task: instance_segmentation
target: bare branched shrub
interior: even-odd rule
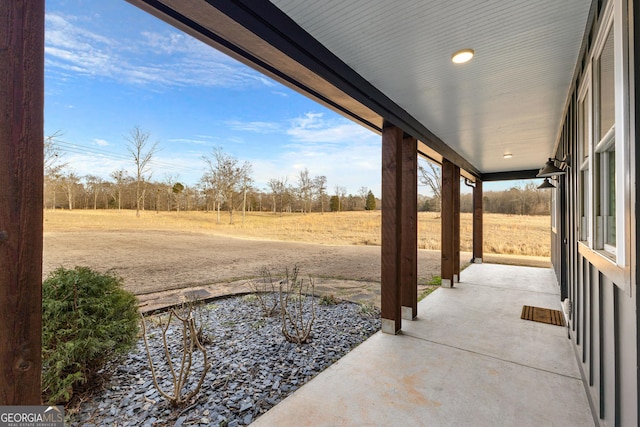
[[[211,312],[206,305],[205,301],[201,300],[198,300],[197,295],[186,293],[186,300],[179,308],[178,313],[183,317],[193,317],[196,329],[196,335],[200,343],[204,345],[211,343],[212,339],[210,335],[209,326],[210,322]]]
[[[260,279],[253,280],[249,281],[249,285],[254,293],[263,312],[264,317],[269,317],[274,316],[277,312],[279,300],[278,294],[279,290],[279,284],[277,279],[274,279],[269,269],[265,267],[260,270]]]
[[[296,265],[290,273],[288,267],[285,271],[285,278],[279,282],[279,293],[280,311],[283,334],[288,341],[293,343],[302,344],[307,342],[310,336],[313,323],[315,319],[314,282],[311,278],[305,283],[304,279],[298,279],[299,268]]]
[[[166,323],[162,327],[162,337],[166,360],[170,372],[173,387],[173,391],[165,391],[160,387],[148,343],[147,338],[146,323],[143,315],[142,318],[142,324],[143,336],[149,364],[154,384],[161,395],[169,401],[172,406],[181,406],[188,402],[199,392],[207,372],[210,367],[207,357],[207,351],[200,342],[198,336],[196,323],[194,319],[192,310],[187,311],[181,315],[173,308],[169,313]],[[167,340],[167,332],[174,317],[180,325],[181,323],[182,335],[182,355],[179,361],[179,370],[175,369],[172,357],[170,346]],[[203,369],[197,385],[185,394],[183,394],[189,380],[194,354],[199,349],[203,358]]]

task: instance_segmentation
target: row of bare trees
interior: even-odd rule
[[[483,212],[524,215],[550,215],[550,199],[548,190],[538,189],[536,183],[529,182],[523,186],[515,186],[503,191],[488,191],[483,193]],[[440,167],[428,161],[425,166],[419,165],[419,183],[428,188],[433,196],[419,196],[419,209],[423,211],[440,211],[442,184]],[[473,208],[472,193],[461,194],[460,206],[461,212],[472,212]]]
[[[375,206],[375,201],[367,203],[367,196],[373,197],[368,188],[362,187],[356,196],[347,193],[345,187],[335,186],[335,194],[329,197],[326,176],[312,176],[308,169],[300,170],[295,183],[290,184],[286,177],[269,180],[267,189],[262,190],[255,187],[252,175],[252,165],[248,162],[242,162],[218,148],[201,158],[206,166],[205,171],[198,183],[192,186],[183,185],[176,175],[166,175],[163,181],[153,180],[150,171],[150,165],[158,147],[158,142],[151,144],[149,134],[134,126],[126,140],[126,147],[135,170],[132,176],[124,169],[113,171],[107,180],[94,175],[78,176],[62,159],[62,153],[55,143],[58,133],[45,140],[45,207],[53,209],[59,208],[74,209],[135,209],[138,216],[142,210],[168,211],[194,210],[215,211],[217,222],[221,222],[221,211],[228,211],[230,223],[234,221],[234,212],[241,211],[243,220],[246,211],[263,211],[283,214],[293,212],[360,210]]]
[[[205,171],[198,183],[192,186],[181,184],[177,175],[166,175],[162,181],[153,180],[150,171],[151,162],[158,149],[158,142],[150,143],[150,134],[134,126],[126,140],[126,147],[134,168],[133,176],[123,169],[113,171],[107,180],[95,175],[79,176],[69,168],[55,143],[58,133],[45,140],[45,208],[88,209],[135,209],[138,217],[143,210],[168,211],[194,210],[215,211],[217,223],[221,223],[221,211],[228,212],[230,224],[234,222],[234,212],[242,212],[242,221],[247,211],[263,211],[276,213],[341,211],[374,210],[379,205],[373,193],[366,187],[361,187],[356,195],[348,194],[345,187],[336,184],[329,195],[326,175],[312,176],[307,168],[298,172],[296,182],[289,183],[287,177],[270,179],[266,189],[256,189],[252,175],[252,165],[248,162],[242,162],[218,148],[201,158],[206,166]],[[484,212],[531,215],[549,214],[549,197],[546,191],[537,189],[534,183],[529,183],[523,187],[514,187],[506,191],[484,192]],[[438,165],[429,162],[419,166],[419,182],[428,189],[432,196],[419,196],[419,209],[425,211],[439,211],[441,194],[441,171]],[[461,210],[468,213],[472,210],[471,194],[462,194],[461,199]]]

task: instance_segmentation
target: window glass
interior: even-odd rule
[[[605,243],[615,247],[616,243],[616,206],[615,163],[615,151],[609,151],[607,154],[608,159],[607,184],[607,206],[607,223],[607,231]]]
[[[584,99],[579,102],[580,137],[582,142],[581,146],[582,156],[583,159],[587,159],[589,155],[589,130],[591,121],[589,116],[590,114],[590,101],[589,103],[590,95],[590,90],[587,90]]]
[[[602,52],[599,61],[599,138],[601,140],[614,124],[615,116],[615,103],[614,96],[615,92],[614,73],[614,50],[613,27],[609,32]]]

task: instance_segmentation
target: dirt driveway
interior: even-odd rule
[[[109,271],[123,277],[126,289],[140,295],[185,288],[219,288],[217,293],[232,293],[238,291],[247,280],[258,276],[261,268],[266,267],[282,270],[286,266],[298,265],[302,274],[312,276],[320,293],[334,293],[347,299],[364,300],[379,299],[380,267],[380,248],[375,246],[332,246],[304,243],[241,239],[196,233],[140,230],[126,231],[84,231],[46,232],[44,236],[44,276],[58,267],[88,266],[102,272]],[[440,272],[440,253],[433,251],[419,251],[419,275],[421,284]]]
[[[87,231],[44,232],[44,276],[58,267],[87,266],[102,272],[109,271],[124,278],[125,288],[138,295],[141,301],[160,298],[175,299],[179,293],[174,290],[188,289],[203,298],[248,291],[247,280],[258,277],[261,268],[266,267],[280,271],[295,264],[299,266],[301,274],[314,277],[318,294],[333,294],[344,299],[371,302],[379,306],[380,280],[380,246],[334,246],[306,243],[245,239],[184,231],[130,230],[105,231],[87,230]],[[440,253],[436,251],[420,250],[418,260],[418,283],[423,286],[432,276],[440,275]],[[548,259],[486,255],[488,262],[523,264],[543,267],[548,266]],[[461,253],[463,263],[471,257],[469,253]]]

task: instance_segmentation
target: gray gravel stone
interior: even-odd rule
[[[316,305],[316,317],[313,327],[311,340],[306,344],[298,345],[287,342],[282,335],[279,317],[263,318],[258,304],[241,297],[232,297],[215,301],[203,311],[204,331],[210,340],[205,346],[211,367],[206,376],[199,394],[192,401],[179,408],[173,408],[157,391],[152,380],[143,341],[139,341],[134,349],[119,366],[111,367],[111,381],[100,393],[82,405],[69,425],[168,426],[180,427],[184,425],[218,425],[226,423],[228,427],[247,425],[366,339],[380,328],[379,316],[363,314],[359,305],[350,303],[327,306]],[[173,394],[173,383],[165,358],[161,330],[157,322],[147,321],[147,336],[159,383],[167,393]],[[179,371],[182,354],[181,328],[176,323],[167,337],[172,354],[174,369]],[[192,372],[183,393],[187,393],[198,381],[203,368],[202,354],[195,351],[192,362]]]

